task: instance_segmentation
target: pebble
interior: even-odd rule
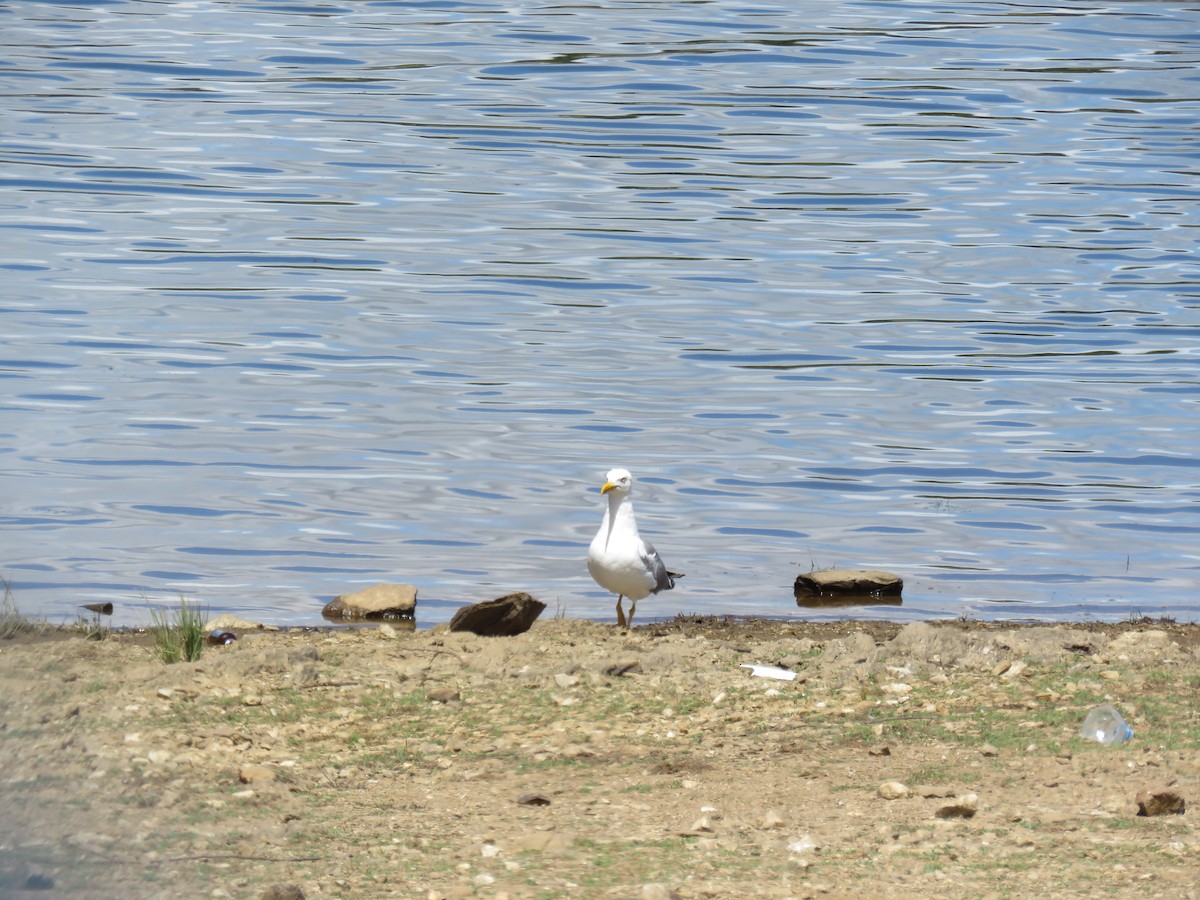
[[[898,781],[888,781],[881,784],[878,789],[878,795],[885,800],[891,800],[907,798],[910,794],[909,787]]]

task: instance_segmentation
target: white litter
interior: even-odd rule
[[[752,677],[759,677],[770,678],[780,680],[794,680],[796,677],[796,673],[785,669],[773,666],[752,664],[741,664],[741,668],[750,668]]]

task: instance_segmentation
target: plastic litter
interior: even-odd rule
[[[1082,737],[1107,745],[1124,743],[1133,737],[1134,731],[1125,721],[1118,711],[1110,705],[1102,705],[1091,709],[1079,731]]]

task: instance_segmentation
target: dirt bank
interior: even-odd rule
[[[962,623],[937,624],[729,622],[683,618],[626,632],[584,621],[548,620],[516,639],[372,628],[357,631],[248,633],[230,647],[209,647],[198,663],[162,664],[144,636],[122,634],[100,641],[54,633],[0,642],[1,761],[0,897],[261,897],[273,884],[291,883],[307,897],[851,897],[1094,896],[1199,897],[1200,845],[1200,626],[1151,623],[1019,627]],[[1107,748],[1076,734],[1087,709],[1104,701],[1119,707],[1137,732],[1130,743]],[[1136,797],[1147,788],[1174,792],[1189,804],[1183,815],[1139,816]],[[792,682],[753,677],[747,663],[776,665],[798,673]]]

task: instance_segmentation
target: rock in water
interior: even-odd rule
[[[375,620],[382,619],[414,619],[417,590],[413,585],[380,583],[356,592],[339,596],[324,607],[323,614],[326,618],[357,619]]]
[[[525,592],[518,592],[490,601],[486,601],[463,607],[455,612],[449,626],[451,631],[466,631],[485,636],[513,636],[527,631],[545,608],[544,604]]]
[[[813,597],[833,598],[844,597],[899,598],[904,583],[898,575],[881,570],[832,568],[797,575],[794,584],[794,591],[798,601],[804,598]]]

